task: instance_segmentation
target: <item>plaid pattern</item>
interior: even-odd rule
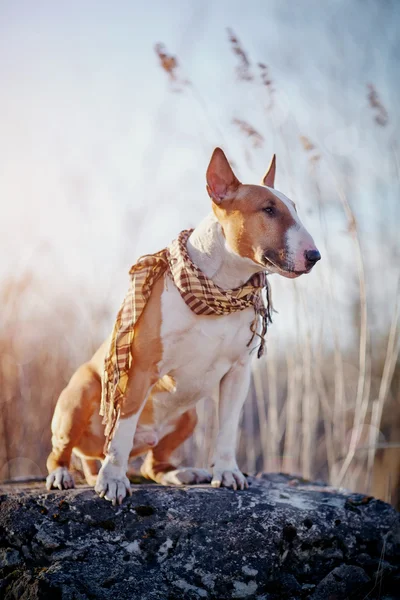
[[[250,326],[251,336],[248,347],[256,336],[260,336],[260,345],[258,349],[258,358],[264,353],[265,337],[268,324],[272,322],[271,315],[270,287],[265,273],[255,274],[244,286],[231,290],[224,290],[215,285],[191,260],[186,249],[187,241],[193,230],[184,230],[170,246],[154,254],[141,257],[130,270],[131,284],[117,317],[113,331],[110,347],[105,359],[102,394],[100,413],[106,426],[106,450],[113,436],[116,424],[120,415],[128,383],[128,378],[132,360],[131,350],[134,336],[134,328],[149,298],[155,281],[166,272],[171,276],[183,299],[193,312],[198,315],[224,315],[253,306],[255,311],[254,319]],[[262,333],[258,335],[257,328],[260,316],[262,323]],[[262,297],[262,288],[266,291],[266,307]]]

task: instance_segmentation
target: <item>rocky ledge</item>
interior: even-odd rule
[[[0,597],[8,600],[21,599],[77,600],[112,599],[174,600],[242,598],[264,600],[289,600],[400,599],[400,515],[385,502],[282,475],[263,475],[250,479],[250,489],[240,492],[203,486],[171,488],[147,484],[133,486],[133,495],[119,507],[113,507],[87,487],[61,492],[46,492],[42,486],[25,487],[10,485],[1,487],[0,526]]]

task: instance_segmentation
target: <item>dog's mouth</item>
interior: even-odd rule
[[[268,269],[272,272],[277,273],[285,277],[290,278],[296,278],[302,275],[311,272],[312,266],[306,269],[299,271],[294,269],[287,265],[280,265],[265,254],[262,257],[262,264]]]

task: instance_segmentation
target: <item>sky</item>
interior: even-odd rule
[[[60,3],[1,0],[0,9],[0,168],[1,246],[0,280],[31,270],[44,282],[44,293],[31,309],[51,312],[54,301],[70,297],[83,281],[98,303],[106,302],[112,311],[117,310],[128,283],[127,272],[138,256],[165,247],[181,229],[194,226],[209,212],[210,202],[205,191],[205,172],[213,147],[222,145],[242,181],[258,184],[274,151],[278,156],[277,188],[292,198],[327,261],[297,283],[273,279],[279,312],[277,333],[291,330],[296,289],[303,290],[309,310],[323,303],[330,284],[336,290],[343,329],[351,323],[353,298],[357,288],[354,252],[337,192],[343,188],[358,220],[365,261],[372,274],[368,286],[377,307],[393,303],[399,269],[398,223],[400,218],[398,164],[399,102],[400,6],[396,1],[360,0],[302,1],[279,0],[164,2],[93,1]],[[249,58],[253,82],[238,81],[235,70],[238,63],[227,36],[228,26],[236,33]],[[158,42],[179,59],[179,77],[188,84],[172,85],[153,51]],[[367,98],[367,83],[373,83],[390,117],[386,126],[378,127]],[[256,149],[232,122],[236,118],[248,121],[263,137],[262,147]],[[266,63],[274,90],[272,108],[266,88],[259,82],[258,62]],[[309,156],[321,155],[316,167],[322,200],[317,204]],[[310,154],[304,151],[299,136],[307,136],[316,147]],[[384,309],[376,309],[380,326],[388,326]]]

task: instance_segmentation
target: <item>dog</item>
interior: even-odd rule
[[[105,359],[112,339],[107,339],[88,362],[79,367],[59,397],[52,421],[52,450],[47,461],[47,488],[69,489],[75,485],[68,469],[72,452],[81,458],[85,477],[89,485],[95,485],[96,493],[115,504],[120,504],[131,491],[127,470],[129,457],[146,454],[141,470],[142,475],[163,485],[185,485],[211,482],[212,486],[244,490],[248,484],[236,461],[236,446],[241,410],[249,388],[251,357],[260,342],[260,324],[249,344],[250,325],[254,318],[254,307],[248,307],[225,314],[196,314],[184,300],[167,271],[154,282],[150,296],[136,325],[130,350],[132,359],[126,396],[130,406],[129,414],[120,413],[108,446],[104,450],[105,430],[99,412]],[[294,279],[310,271],[321,257],[312,238],[300,221],[295,204],[274,187],[276,164],[275,154],[260,185],[241,184],[235,175],[223,151],[215,148],[206,172],[207,190],[213,210],[187,238],[186,251],[196,268],[222,290],[237,290],[258,273],[275,274]],[[218,431],[210,470],[174,466],[170,456],[192,433],[197,423],[196,406],[199,400],[218,395]],[[98,460],[103,462],[97,473]]]

